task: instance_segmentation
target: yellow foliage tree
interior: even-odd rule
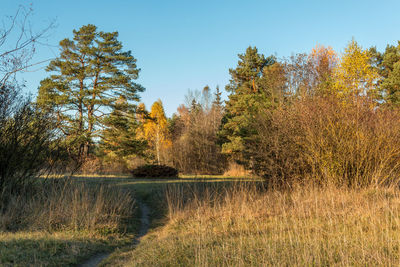
[[[333,68],[336,66],[337,60],[337,55],[333,48],[329,46],[327,47],[317,44],[311,51],[310,56],[309,54],[309,59],[313,64],[315,68],[317,73],[322,76],[326,73],[331,73]]]
[[[322,45],[317,44],[311,51],[308,57],[308,60],[311,64],[313,71],[314,76],[313,83],[315,90],[316,88],[316,93],[320,94],[324,94],[328,93],[328,90],[332,81],[333,72],[337,65],[338,58],[336,52],[330,46],[326,47]]]
[[[361,48],[353,38],[346,48],[337,66],[334,71],[334,77],[333,90],[336,95],[342,98],[348,98],[350,97],[355,98],[362,95],[373,95],[376,82],[379,76],[375,69],[371,65],[370,57],[368,51]]]
[[[158,165],[161,163],[161,153],[171,147],[172,143],[170,139],[167,125],[167,121],[164,110],[161,100],[157,100],[159,101],[154,102],[151,108],[150,114],[150,118],[145,120],[147,121],[143,125],[143,129],[145,138],[148,142],[155,153]]]

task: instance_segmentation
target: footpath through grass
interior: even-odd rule
[[[95,254],[106,251],[112,251],[117,247],[121,247],[131,243],[138,226],[137,216],[138,210],[134,198],[134,193],[129,189],[122,188],[101,182],[90,182],[83,180],[43,180],[43,185],[38,182],[38,194],[28,197],[16,197],[10,200],[9,207],[0,217],[0,266],[74,266],[81,263]]]
[[[136,209],[135,214],[130,220],[124,222],[126,227],[126,232],[88,231],[25,231],[0,233],[0,266],[73,266],[99,251],[114,250],[113,254],[101,264],[105,266],[332,266],[400,266],[400,190],[391,188],[370,188],[362,189],[301,187],[291,190],[266,190],[258,179],[239,179],[206,176],[208,177],[186,177],[179,179],[138,179],[111,177],[76,177],[74,181],[94,188],[100,184],[112,188],[127,190],[151,209],[151,224],[149,233],[142,238],[137,246],[132,246],[131,242],[138,227],[140,210]]]
[[[167,223],[167,205],[164,192],[166,188],[175,185],[202,183],[229,183],[244,179],[209,176],[196,177],[188,175],[178,179],[133,179],[129,177],[105,176],[94,176],[88,177],[78,176],[73,178],[72,182],[79,190],[60,203],[74,202],[78,202],[63,209],[52,207],[59,202],[47,203],[45,209],[49,209],[34,221],[40,226],[39,220],[45,225],[50,224],[56,226],[51,230],[43,230],[39,227],[29,227],[25,230],[4,231],[0,233],[0,266],[74,266],[84,261],[99,252],[110,251],[121,249],[125,251],[132,249],[131,244],[140,223],[140,210],[135,207],[133,217],[124,220],[118,232],[107,226],[96,229],[71,229],[70,225],[65,228],[57,228],[57,224],[62,223],[65,217],[76,216],[73,223],[80,224],[85,224],[88,217],[95,216],[100,217],[92,224],[98,224],[101,216],[96,214],[95,210],[100,208],[95,203],[86,207],[77,209],[75,213],[71,213],[69,209],[77,208],[90,197],[99,196],[97,190],[102,186],[132,192],[132,196],[143,201],[150,207],[152,222],[151,229]],[[105,193],[104,198],[95,200],[100,203],[107,203],[107,198]],[[86,189],[94,189],[93,194],[85,195]],[[107,212],[105,207],[101,206],[102,212]],[[87,216],[78,217],[87,211]],[[117,201],[114,196],[112,201]],[[52,222],[44,222],[46,220]]]
[[[356,190],[332,188],[320,189],[300,188],[290,191],[264,191],[251,184],[223,187],[210,184],[202,185],[195,187],[176,187],[167,191],[168,209],[165,225],[158,227],[145,236],[137,247],[114,255],[105,265],[110,266],[400,266],[400,191],[396,189],[364,189]]]

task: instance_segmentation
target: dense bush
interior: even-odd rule
[[[27,190],[29,191],[36,179],[35,178],[51,168],[60,157],[61,153],[59,149],[55,130],[55,125],[50,115],[45,113],[40,110],[26,98],[20,95],[17,89],[12,86],[8,85],[0,88],[0,194],[0,211],[6,207],[11,195],[25,195]]]
[[[291,185],[295,182],[312,182],[318,184],[330,184],[354,187],[373,185],[398,184],[400,175],[400,114],[398,110],[381,107],[373,107],[372,103],[366,98],[360,97],[355,101],[344,102],[338,99],[318,97],[310,97],[305,99],[301,99],[273,110],[266,111],[260,114],[254,125],[259,135],[248,143],[249,149],[252,153],[252,167],[255,172],[274,184],[285,185]]]
[[[172,167],[167,166],[163,165],[144,165],[138,167],[131,171],[133,177],[138,178],[161,178],[178,177],[178,170]]]

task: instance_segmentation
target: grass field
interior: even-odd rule
[[[12,231],[6,231],[0,232],[0,266],[73,266],[84,261],[92,255],[104,251],[111,251],[117,248],[122,248],[127,249],[132,242],[139,223],[138,214],[141,212],[136,208],[135,213],[135,217],[125,222],[121,231],[116,232],[106,227],[99,229],[63,229],[45,230],[35,229],[38,227],[32,227],[25,230]],[[242,179],[230,177],[200,176],[185,176],[178,179],[133,179],[128,176],[103,176],[97,175],[88,177],[84,176],[79,176],[73,177],[72,182],[78,186],[83,185],[87,188],[95,187],[101,185],[131,191],[134,196],[147,203],[151,208],[151,215],[153,219],[153,227],[160,226],[166,222],[165,218],[167,210],[167,206],[162,203],[164,189],[170,185],[188,183],[230,183],[234,181],[247,180],[252,178],[246,178]],[[81,214],[86,210],[80,210]]]
[[[26,200],[22,198],[12,199],[8,210],[0,216],[0,266],[73,266],[99,252],[112,250],[117,247],[122,247],[131,243],[139,222],[136,218],[138,213],[133,192],[115,187],[111,184],[99,183],[93,183],[83,180],[66,182],[59,180],[55,181],[48,181],[52,186],[37,187],[43,190],[34,197]]]
[[[260,180],[251,178],[193,177],[188,176],[178,179],[134,179],[122,177],[76,177],[74,182],[90,185],[103,185],[132,191],[137,200],[144,202],[150,207],[152,220],[149,233],[142,238],[138,246],[134,247],[131,242],[138,224],[139,209],[135,211],[135,217],[125,223],[130,230],[120,233],[84,231],[26,231],[0,233],[0,266],[73,266],[99,251],[115,251],[112,255],[101,264],[105,266],[333,266],[400,266],[400,190],[391,188],[348,189],[344,188],[311,188],[301,187],[291,190],[265,190]]]
[[[90,256],[100,251],[108,251],[115,247],[125,245],[131,240],[114,235],[94,235],[83,232],[68,232],[64,231],[52,232],[31,231],[27,232],[5,233],[0,233],[0,266],[70,266],[78,264]]]
[[[105,265],[110,266],[398,266],[400,262],[400,191],[392,189],[375,189],[353,190],[332,188],[324,189],[306,189],[302,188],[289,192],[270,191],[266,192],[259,191],[252,186],[237,186],[221,190],[214,188],[196,191],[181,189],[170,193],[169,202],[168,219],[164,226],[159,227],[146,236],[136,249],[115,254]]]

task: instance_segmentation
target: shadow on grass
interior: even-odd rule
[[[52,236],[47,233],[38,233],[36,234],[28,233],[25,238],[22,233],[15,236],[0,234],[0,266],[72,266],[89,257],[99,251],[106,251],[111,249],[109,245],[106,244],[104,240],[99,239],[87,238],[67,237],[64,233],[62,237]]]
[[[242,183],[251,183],[262,184],[262,179],[246,177],[241,178],[237,177],[209,176],[186,176],[178,178],[158,179],[141,178],[111,177],[102,177],[98,176],[94,177],[84,177],[83,176],[72,178],[77,182],[84,182],[90,184],[106,184],[112,186],[117,186],[127,190],[133,190],[135,198],[144,203],[150,208],[150,230],[164,224],[164,220],[167,214],[167,206],[165,193],[168,188],[175,187],[196,187],[200,188],[207,187],[218,187],[223,188]]]

